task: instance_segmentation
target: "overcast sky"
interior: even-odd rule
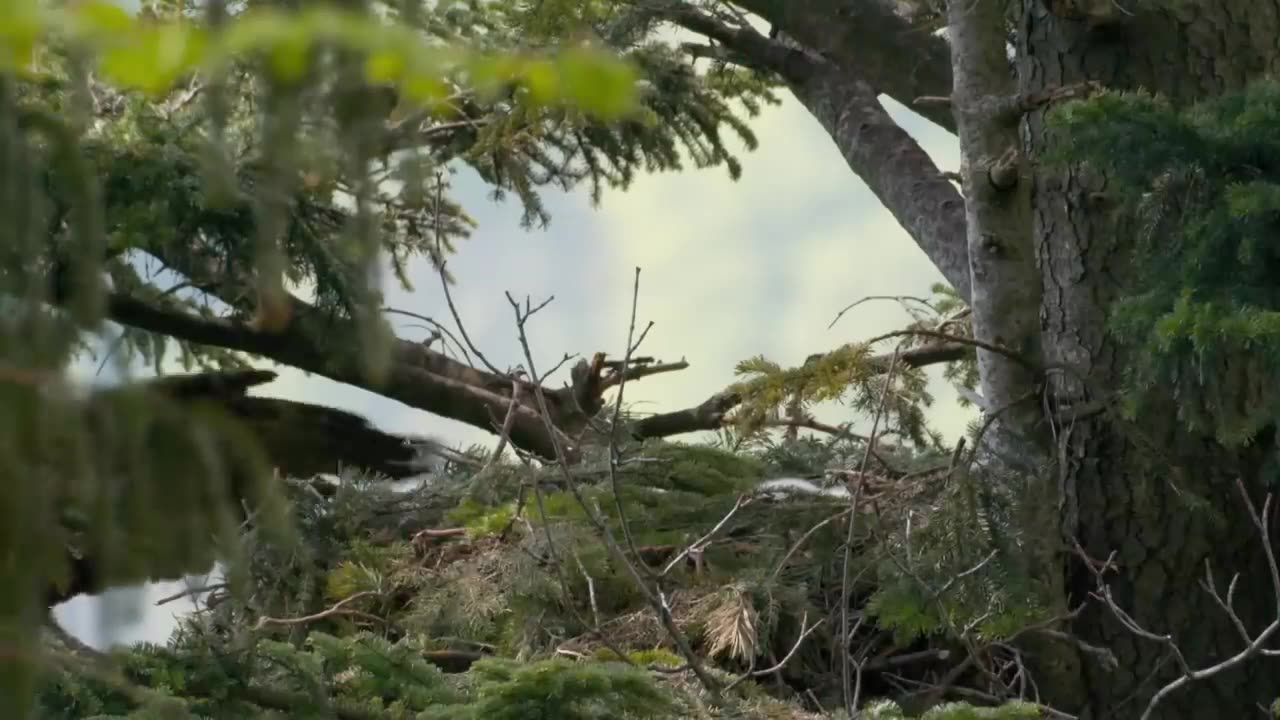
[[[827,326],[842,307],[866,295],[923,295],[942,278],[860,179],[848,169],[829,136],[789,94],[780,107],[769,107],[753,124],[762,145],[756,152],[742,154],[744,173],[735,183],[722,168],[642,177],[627,192],[609,192],[595,209],[585,189],[545,195],[552,222],[547,230],[522,231],[518,205],[491,201],[483,184],[469,171],[455,176],[454,195],[480,224],[471,238],[461,244],[449,267],[459,281],[452,291],[471,338],[499,368],[522,362],[506,292],[539,300],[554,293],[556,299],[528,327],[536,359],[543,371],[567,352],[585,356],[600,350],[618,357],[625,345],[634,268],[642,269],[638,322],[654,324],[642,351],[666,360],[687,358],[690,368],[627,385],[628,398],[642,410],[660,412],[694,405],[734,381],[734,363],[758,353],[787,366],[801,363],[807,355],[902,326],[910,319],[894,302],[868,303],[849,313],[831,330]],[[451,443],[493,442],[491,435],[367,392],[286,368],[276,368],[281,376],[257,394],[331,405],[363,414],[379,427],[398,432],[435,435]],[[441,319],[449,317],[437,279],[428,262],[418,261],[410,269],[415,292],[389,288],[388,305]],[[958,169],[958,146],[952,136],[885,99],[893,114],[945,170]],[[971,417],[935,372],[933,423],[950,439],[958,437]],[[173,626],[173,613],[184,609],[177,603],[146,610],[142,622],[112,634],[118,641],[165,640]],[[66,627],[92,643],[104,638],[93,628],[102,618],[99,600],[83,597],[58,609]],[[147,604],[174,591],[169,584],[120,594],[120,610],[147,594]],[[97,365],[84,361],[75,368],[79,378],[92,379]],[[427,331],[402,325],[402,337],[421,338]],[[833,421],[849,419],[833,407],[820,414]]]

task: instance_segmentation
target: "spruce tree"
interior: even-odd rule
[[[801,708],[883,717],[1247,717],[1280,695],[1271,666],[1280,580],[1270,528],[1275,472],[1270,234],[1274,227],[1275,7],[1268,2],[914,2],[813,0],[367,3],[147,2],[136,17],[106,3],[11,2],[0,25],[0,201],[5,219],[0,342],[3,467],[0,701],[18,717],[538,717],[803,717]],[[443,336],[457,356],[391,334],[370,269],[383,256],[397,269],[422,256],[449,282],[447,259],[472,222],[448,196],[448,166],[462,162],[521,203],[529,226],[548,220],[538,194],[547,186],[624,190],[637,173],[719,165],[739,173],[723,133],[754,143],[747,120],[781,91],[799,100],[949,283],[907,329],[817,354],[797,369],[745,358],[738,383],[687,409],[636,418],[604,401],[627,380],[676,369],[639,356],[582,360],[565,389],[544,387],[530,357],[524,377],[490,367],[466,338]],[[187,368],[245,373],[250,360],[270,359],[407,402],[500,434],[528,461],[515,464],[484,451],[455,452],[438,484],[404,495],[359,472],[336,484],[312,478],[286,433],[267,443],[251,436],[234,393],[191,396],[152,385],[79,397],[61,373],[108,319],[127,327],[118,356],[160,362],[175,348]],[[166,648],[140,647],[106,659],[39,630],[50,602],[81,591],[205,570],[220,558],[229,578]],[[946,449],[928,426],[923,368],[941,362],[984,414],[962,446]],[[944,173],[884,110],[887,95],[958,135],[963,164]],[[872,427],[869,438],[812,419],[812,404],[842,399]],[[843,487],[791,493],[761,480],[828,473]],[[723,432],[719,448],[664,443],[658,438],[704,429]],[[325,418],[370,432],[358,419],[300,408],[277,428]],[[149,258],[181,280],[168,288],[138,269]],[[782,427],[830,433],[828,442],[772,435]],[[300,281],[315,286],[313,302],[288,291]]]

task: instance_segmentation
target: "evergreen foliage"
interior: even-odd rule
[[[1140,417],[1155,389],[1175,388],[1178,415],[1192,429],[1211,433],[1230,447],[1250,442],[1263,427],[1275,422],[1279,396],[1272,379],[1280,368],[1280,296],[1273,281],[1278,268],[1275,239],[1280,209],[1280,148],[1271,132],[1280,117],[1280,85],[1268,80],[1190,107],[1176,107],[1164,99],[1143,94],[1109,93],[1063,106],[1054,119],[1065,141],[1055,162],[1087,162],[1107,170],[1113,180],[1107,188],[1117,205],[1134,210],[1132,227],[1139,241],[1131,262],[1134,292],[1116,301],[1111,329],[1131,347],[1127,412]]]
[[[144,646],[119,652],[119,673],[103,675],[72,654],[57,654],[61,664],[44,678],[39,701],[48,716],[142,718],[164,706],[177,718],[275,717],[282,712],[334,713],[339,718],[596,717],[806,717],[753,682],[741,684],[726,706],[708,705],[700,690],[677,677],[644,668],[684,664],[654,615],[567,492],[546,493],[542,508],[507,506],[504,528],[488,521],[464,472],[400,493],[372,479],[352,474],[336,485],[297,481],[287,484],[300,543],[251,532],[244,538],[253,596],[217,590],[165,648]],[[813,534],[799,552],[785,556],[802,532],[848,507],[840,497],[759,497],[743,508],[698,558],[678,564],[669,576],[671,605],[679,624],[718,665],[725,682],[763,658],[785,654],[805,624],[825,613],[835,596],[843,531],[834,523]],[[923,517],[929,488],[913,499],[881,493],[879,514],[866,506],[860,514],[858,574],[874,576],[855,585],[879,627],[896,633],[901,647],[922,642],[947,648],[956,626],[979,620],[992,638],[1025,625],[1027,609],[1007,597],[986,601],[995,580],[982,572],[953,590],[930,596],[929,582],[946,580],[946,565],[971,562],[974,553],[945,554],[981,541],[981,535],[951,536],[965,521],[941,501],[910,542],[920,557],[906,567],[901,534],[891,521],[910,508]],[[641,562],[660,568],[746,493],[755,494],[761,476],[776,470],[767,453],[755,459],[697,446],[660,443],[630,450],[622,484]],[[783,672],[789,682],[822,684],[831,633],[815,633]],[[578,478],[589,505],[615,508],[606,469],[598,469]],[[1013,704],[989,716],[966,704],[936,708],[930,718],[1034,717]],[[423,533],[460,520],[471,520],[471,533]],[[811,450],[817,463],[857,449]],[[524,468],[513,473],[526,486],[542,471]],[[621,662],[595,630],[628,654]],[[305,617],[313,619],[284,625],[261,619]],[[899,717],[891,704],[881,706],[879,717]],[[605,513],[619,536],[621,517]]]
[[[922,416],[929,401],[922,372],[904,367],[889,374],[867,344],[851,344],[790,370],[759,357],[743,363],[737,451],[669,443],[589,449],[593,460],[571,469],[499,462],[478,472],[458,463],[410,493],[354,472],[338,481],[273,477],[253,437],[207,408],[181,408],[126,390],[76,398],[60,374],[124,300],[207,320],[210,305],[271,331],[292,311],[285,286],[309,285],[314,308],[295,320],[319,337],[326,317],[354,320],[357,335],[318,338],[326,353],[356,353],[373,378],[385,371],[389,334],[375,271],[384,257],[399,275],[415,256],[442,265],[474,223],[447,195],[447,173],[462,164],[523,203],[527,224],[548,222],[538,194],[545,187],[625,188],[638,173],[720,165],[741,171],[723,134],[755,146],[744,119],[772,100],[771,81],[720,65],[696,72],[669,43],[652,39],[657,16],[641,5],[610,2],[441,2],[427,8],[373,3],[290,12],[242,2],[153,2],[134,18],[105,3],[55,4],[19,1],[0,27],[0,212],[11,222],[0,263],[0,392],[0,533],[7,591],[0,593],[0,704],[15,717],[118,718],[549,718],[664,717],[803,718],[793,686],[838,705],[833,669],[846,642],[832,617],[858,612],[857,639],[879,653],[914,648],[941,658],[972,638],[1005,639],[1044,616],[1043,605],[1015,563],[987,558],[1009,521],[980,508],[968,470],[947,462]],[[207,596],[168,646],[128,648],[106,659],[39,637],[49,588],[63,588],[89,553],[108,584],[182,575],[225,562],[229,584]],[[882,432],[903,441],[892,450],[844,432],[830,442],[767,443],[763,429],[784,407],[844,399],[857,413],[876,414],[887,391]],[[877,466],[856,480],[859,505],[840,495],[765,492],[760,482],[776,475],[864,471],[874,450]],[[131,329],[117,340],[117,361],[142,356],[160,371],[170,339]],[[928,718],[1025,718],[1035,709],[1016,703],[998,708],[940,704]],[[253,358],[202,344],[178,342],[183,365],[242,366]],[[727,690],[719,698],[679,670],[689,661],[663,613]],[[936,330],[957,309],[951,296],[917,326]],[[881,717],[901,716],[898,706],[884,701],[867,709]],[[637,575],[661,589],[659,609],[637,582]],[[973,378],[968,357],[954,366],[955,377]],[[881,678],[875,694],[908,695]],[[150,270],[184,279],[175,288]]]

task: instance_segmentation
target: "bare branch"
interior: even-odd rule
[[[278,618],[266,616],[261,616],[255,625],[254,630],[261,630],[272,625],[286,626],[310,623],[337,615],[362,614],[347,607],[359,600],[380,595],[377,591],[361,591],[353,594],[326,609],[313,614],[292,618]]]
[[[535,397],[550,436],[555,454],[555,464],[570,492],[605,545],[631,577],[637,589],[657,615],[665,631],[685,659],[690,669],[713,698],[718,700],[721,693],[719,683],[709,675],[676,623],[663,590],[650,587],[646,578],[619,545],[608,526],[599,516],[597,509],[587,501],[570,471],[568,458],[552,426],[545,394],[535,364],[525,328],[530,316],[545,306],[545,302],[533,309],[527,301],[524,311],[508,292],[507,299],[514,312],[519,340],[523,350]],[[534,489],[539,509],[545,522],[546,515],[539,485],[535,484]],[[631,335],[634,331],[634,304],[632,325],[629,333],[627,359],[631,353]],[[616,447],[610,445],[610,466],[613,470]],[[619,385],[619,403],[624,387]],[[631,550],[639,557],[639,551],[632,545]],[[627,372],[624,359],[623,376]]]
[[[1104,578],[1105,573],[1113,567],[1115,552],[1103,563],[1093,562],[1077,541],[1074,550],[1095,577],[1096,591],[1091,594],[1101,601],[1122,626],[1136,636],[1165,646],[1180,668],[1181,676],[1165,685],[1152,695],[1139,720],[1150,720],[1161,702],[1185,686],[1217,676],[1259,656],[1277,656],[1277,651],[1267,647],[1268,641],[1280,631],[1280,565],[1277,561],[1270,524],[1273,496],[1268,494],[1260,511],[1253,502],[1243,479],[1237,478],[1236,487],[1264,550],[1276,606],[1275,616],[1266,627],[1251,635],[1234,606],[1235,577],[1231,582],[1225,599],[1219,592],[1207,564],[1204,586],[1211,598],[1241,635],[1245,646],[1239,652],[1216,663],[1199,669],[1191,668],[1175,638],[1171,635],[1154,633],[1146,629],[1118,604]]]
[[[793,93],[830,135],[851,170],[861,178],[962,298],[967,302],[970,296],[970,283],[964,197],[914,138],[895,122],[880,102],[874,85],[861,79],[856,69],[851,72],[829,63],[801,82],[789,83]]]
[[[865,483],[860,480],[852,494],[842,565],[841,601],[841,635],[840,648],[845,706],[850,717],[857,717],[858,693],[853,686],[850,665],[852,659],[848,650],[851,634],[849,629],[850,581],[849,573],[857,514],[857,508]],[[859,467],[858,476],[864,478],[871,453],[893,383],[899,360],[899,352],[896,348],[889,364],[888,374],[873,421],[869,440]],[[858,691],[860,691],[862,667],[858,666]]]
[[[467,347],[484,365],[493,374],[501,376],[503,372],[494,366],[474,344],[471,340],[454,302],[449,286],[447,270],[447,264],[443,247],[443,232],[441,226],[441,214],[440,210],[443,206],[443,194],[444,184],[442,172],[437,171],[436,176],[436,188],[435,199],[436,207],[434,228],[436,245],[434,254],[442,289],[449,309],[459,333],[462,337]]]
[[[734,688],[749,678],[765,676],[779,672],[789,662],[809,636],[825,622],[821,620],[811,626],[807,624],[808,617],[806,612],[801,619],[801,631],[793,645],[783,658],[770,667],[760,670],[750,670],[742,674],[726,687],[726,692]]]
[[[659,576],[665,576],[681,562],[685,557],[695,553],[701,553],[714,537],[740,509],[751,501],[751,497],[747,495],[741,495],[737,499],[733,507],[705,534],[687,546],[673,558],[669,562],[661,572]]]
[[[371,390],[398,401],[493,432],[493,418],[505,416],[510,406],[510,377],[470,367],[418,343],[397,339],[393,341],[391,367],[384,383],[372,385],[355,353],[327,353],[323,345],[343,345],[341,338],[350,338],[349,347],[358,347],[355,322],[321,312],[291,296],[293,322],[280,332],[264,332],[230,320],[204,317],[162,309],[127,295],[115,292],[108,297],[108,317],[115,322],[199,344],[211,345],[254,354],[338,381]],[[510,440],[514,445],[546,457],[555,456],[546,429],[533,407],[518,405],[511,423]],[[568,389],[548,391],[557,429],[586,422]],[[570,457],[576,457],[576,450],[570,449]]]

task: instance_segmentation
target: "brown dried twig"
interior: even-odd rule
[[[1237,478],[1236,487],[1262,543],[1277,607],[1275,619],[1253,636],[1234,607],[1235,591],[1239,577],[1237,572],[1228,586],[1226,598],[1220,593],[1213,578],[1210,566],[1206,560],[1206,578],[1202,585],[1211,598],[1226,615],[1243,640],[1245,647],[1235,654],[1214,664],[1193,670],[1174,637],[1148,631],[1117,604],[1103,575],[1114,566],[1115,552],[1111,553],[1106,561],[1100,564],[1092,561],[1077,540],[1075,544],[1076,552],[1094,575],[1097,589],[1092,595],[1103,603],[1124,628],[1136,636],[1165,646],[1181,671],[1181,676],[1160,688],[1150,699],[1140,719],[1145,720],[1152,718],[1158,705],[1176,691],[1194,682],[1209,679],[1259,656],[1280,657],[1280,650],[1266,647],[1266,643],[1280,630],[1280,565],[1277,561],[1270,524],[1273,495],[1267,494],[1260,512],[1250,497],[1243,479]]]
[[[850,717],[857,717],[858,694],[860,694],[862,673],[861,666],[857,668],[856,688],[850,665],[852,661],[848,646],[852,634],[849,627],[849,600],[851,591],[849,574],[857,515],[857,509],[865,484],[860,478],[865,478],[866,470],[893,383],[900,353],[895,348],[889,367],[864,454],[859,469],[858,476],[860,480],[851,495],[847,530],[842,565],[841,600],[841,621],[840,648],[842,671],[842,685],[846,710]]]
[[[646,601],[657,614],[662,626],[685,659],[689,668],[716,701],[721,695],[719,684],[709,674],[676,623],[664,591],[649,587],[646,577],[621,547],[593,505],[587,502],[569,468],[565,448],[554,430],[541,379],[535,365],[526,330],[528,319],[546,306],[550,299],[534,307],[527,299],[524,308],[507,292],[506,296],[514,312],[518,336],[524,355],[537,407],[550,434],[555,457],[555,463],[568,489],[612,555],[616,557]],[[622,380],[619,384],[618,405],[615,409],[615,428],[622,396],[625,389],[626,365],[631,355],[631,349],[639,343],[632,343],[638,294],[639,272],[637,267],[636,276],[636,289],[633,295],[632,320],[628,335],[628,351],[623,363]],[[546,516],[540,486],[534,483],[535,498],[545,526]],[[617,461],[616,443],[611,436],[610,459],[610,472],[615,472]],[[610,649],[622,658],[627,657],[610,644]],[[627,541],[638,558],[632,539],[628,536]],[[610,643],[602,632],[597,635],[605,642]],[[562,575],[562,585],[567,593],[568,586]],[[548,529],[547,538],[551,544],[551,536]]]
[[[354,610],[347,607],[358,600],[369,597],[377,596],[381,593],[374,591],[362,591],[353,594],[324,610],[308,615],[292,618],[280,618],[265,616],[261,616],[253,629],[260,630],[272,625],[289,626],[310,623],[330,617],[342,615],[358,615],[375,620],[379,619],[366,613]]]

